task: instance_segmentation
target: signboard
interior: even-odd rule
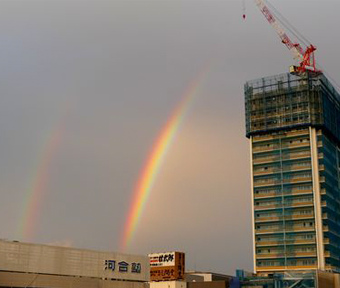
[[[104,263],[104,270],[108,270],[115,271],[116,269],[116,261],[114,260],[105,260]],[[117,263],[118,265],[118,271],[121,272],[129,272],[129,268],[130,264],[124,261],[121,261]],[[131,273],[141,273],[141,263],[137,263],[133,262],[132,264],[131,262]]]
[[[150,266],[150,281],[165,281],[182,280],[184,279],[185,265],[185,254],[181,252],[168,252],[162,253],[149,254]]]
[[[165,253],[149,254],[150,263],[150,267],[162,267],[175,266],[175,252],[168,252],[170,253]]]

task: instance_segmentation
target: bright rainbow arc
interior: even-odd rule
[[[156,139],[141,172],[134,191],[127,219],[125,223],[123,235],[121,242],[121,248],[124,252],[130,244],[136,231],[140,219],[155,182],[168,151],[172,144],[179,129],[189,110],[191,104],[197,95],[203,79],[207,72],[205,68],[188,87],[186,90],[182,99],[173,112]]]

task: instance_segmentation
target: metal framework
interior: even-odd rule
[[[306,127],[310,126],[322,127],[326,129],[335,137],[340,141],[340,95],[337,91],[323,74],[316,76],[311,73],[307,72],[299,75],[293,75],[289,73],[257,79],[247,82],[244,87],[245,95],[246,125],[246,136],[249,137],[258,133],[286,129],[290,129],[296,127]]]

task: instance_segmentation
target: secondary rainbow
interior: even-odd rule
[[[201,83],[208,69],[204,69],[186,89],[180,102],[174,110],[156,139],[142,169],[133,193],[132,199],[127,219],[125,223],[124,229],[121,241],[121,249],[124,250],[129,246],[134,235],[144,209],[162,165],[166,155],[177,134],[184,119],[190,109],[191,104],[197,95],[202,83]]]
[[[42,152],[38,158],[37,166],[34,170],[34,176],[30,183],[30,187],[26,195],[26,199],[24,203],[23,213],[17,228],[18,237],[24,241],[32,241],[35,235],[41,213],[42,205],[48,189],[48,185],[50,178],[50,172],[53,161],[56,156],[60,146],[66,126],[66,118],[65,115],[61,119],[50,132],[45,139]]]

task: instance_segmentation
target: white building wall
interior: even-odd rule
[[[51,246],[47,245],[31,244],[18,242],[0,241],[0,270],[5,271],[59,275],[74,276],[91,277],[105,279],[130,280],[133,281],[149,281],[150,275],[149,260],[147,256],[142,256],[123,254],[111,252],[102,252],[90,250]],[[118,263],[122,261],[128,263],[128,272],[119,271]],[[115,261],[114,269],[105,269],[105,260]],[[140,264],[140,273],[132,273],[132,263],[136,263]]]
[[[150,288],[185,288],[187,287],[187,283],[183,281],[161,281],[159,282],[150,282]]]

